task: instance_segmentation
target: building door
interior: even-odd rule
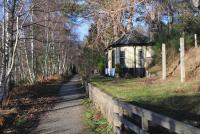
[[[125,51],[120,51],[120,63],[123,68],[125,67]]]
[[[139,57],[138,62],[139,60],[139,66],[140,68],[144,68],[144,54],[143,50],[139,50],[139,54],[138,59]]]
[[[138,62],[139,60],[139,75],[140,77],[144,77],[145,75],[144,61],[144,53],[142,49],[140,50],[139,51],[139,55],[138,58],[139,56]]]

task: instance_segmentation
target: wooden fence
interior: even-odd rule
[[[113,97],[108,94],[105,93],[99,89],[89,84],[88,87],[88,91],[90,99],[92,100],[97,108],[99,108],[104,115],[112,125],[115,133],[118,134],[123,134],[125,133],[123,128],[125,128],[132,131],[128,133],[130,133],[135,132],[133,133],[140,134],[149,134],[149,130],[150,126],[154,126],[156,129],[159,125],[167,130],[171,133],[182,134],[200,134],[200,129],[187,124],[173,119],[168,117],[151,111],[122,101]]]
[[[149,134],[148,132],[149,124],[155,124],[167,129],[172,133],[183,134],[200,134],[200,129],[197,128],[187,124],[173,119],[166,116],[161,115],[156,113],[134,105],[123,102],[117,100],[116,103],[120,106],[122,111],[118,113],[114,113],[116,118],[116,122],[121,122],[121,125],[119,126],[114,126],[116,131],[116,133],[122,134],[121,127],[123,125],[127,128],[128,128],[138,134]],[[132,114],[139,116],[141,119],[141,124],[140,126],[136,125],[132,122],[126,118],[125,118],[123,114],[119,114],[121,113],[124,113],[124,111],[128,112],[129,115]]]

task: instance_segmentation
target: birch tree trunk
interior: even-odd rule
[[[15,41],[14,45],[11,49],[10,47],[11,50],[10,51],[11,53],[9,57],[10,58],[8,64],[8,70],[6,74],[6,83],[8,80],[8,83],[11,79],[10,80],[12,70],[14,66],[14,64],[16,53],[16,49],[18,44],[19,32],[19,18],[17,17],[16,27],[17,31],[15,39]],[[4,94],[6,99],[7,95],[8,97],[9,90],[8,88],[7,90],[5,90]]]
[[[47,18],[45,15],[45,33],[46,37],[45,48],[46,46],[45,51],[45,57],[44,61],[45,59],[44,64],[45,62],[44,69],[44,74],[45,72],[44,76],[45,80],[47,80],[49,71],[48,70],[48,59],[49,45],[49,31],[47,27]]]
[[[16,16],[16,7],[17,1],[15,0],[12,1],[6,0],[3,1],[4,9],[4,36],[3,53],[4,57],[3,62],[3,68],[1,82],[1,88],[2,94],[0,99],[1,99],[2,105],[3,107],[4,101],[2,101],[2,100],[6,100],[11,89],[10,87],[11,85],[11,81],[13,69],[15,64],[15,60],[18,42],[19,36],[19,18],[20,17]]]
[[[26,41],[25,38],[23,42],[25,43],[23,43],[24,45],[23,49],[25,54],[25,59],[28,71],[29,77],[30,84],[31,83],[33,83],[33,77],[31,76],[33,76],[31,72],[31,69],[30,69],[28,57],[26,45]]]
[[[7,72],[8,60],[8,48],[9,34],[9,30],[8,32],[9,26],[9,15],[8,10],[9,12],[7,5],[7,3],[8,5],[7,0],[4,0],[3,3],[4,7],[3,5],[4,9],[4,37],[3,52],[3,68],[1,82],[1,92],[2,92],[1,96],[1,100],[5,99],[4,98],[4,95],[6,91],[7,87],[6,72]]]
[[[0,53],[1,55],[2,60],[1,58],[0,74],[0,100],[3,96],[3,88],[2,83],[3,85],[2,81],[3,83],[3,77],[5,69],[4,68],[4,60],[2,59],[6,58],[4,56],[6,55],[3,54],[5,49],[4,50],[5,46],[4,48],[5,43],[4,45],[5,41],[4,43],[5,37],[5,33],[4,35],[5,31],[4,29],[5,23],[3,20],[2,27],[2,45],[1,43],[2,47],[1,46],[2,50],[2,53]]]
[[[32,22],[31,29],[31,64],[32,78],[32,82],[36,81],[35,80],[34,64],[34,35],[33,22],[33,7],[31,10],[31,24]]]

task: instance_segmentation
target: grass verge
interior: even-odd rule
[[[124,101],[137,105],[156,112],[169,116],[176,119],[193,125],[200,128],[200,96],[199,81],[191,81],[184,83],[182,83],[177,80],[173,80],[163,81],[156,79],[146,79],[148,78],[140,79],[142,78],[134,79],[122,79],[106,78],[103,77],[99,78],[94,78],[91,83],[96,86],[105,92],[113,96],[121,99]]]
[[[107,120],[102,116],[101,112],[95,109],[92,103],[89,99],[85,99],[83,102],[83,103],[85,107],[85,114],[84,112],[85,117],[84,120],[85,118],[85,123],[89,126],[91,130],[91,134],[113,134],[112,127],[113,126],[110,126]]]

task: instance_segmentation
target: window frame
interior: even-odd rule
[[[122,67],[126,67],[125,57],[127,57],[125,55],[125,53],[126,55],[125,50],[120,50],[120,65],[121,63]]]

